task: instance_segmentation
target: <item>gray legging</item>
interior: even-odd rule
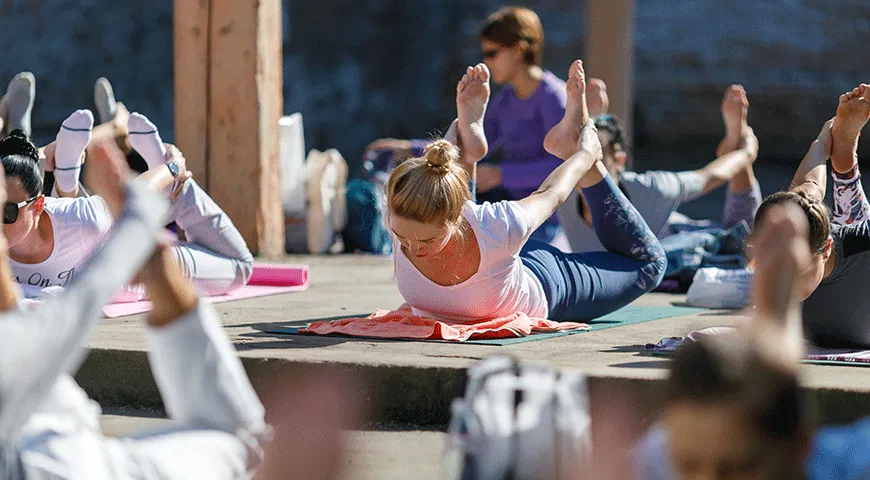
[[[227,293],[246,285],[252,274],[254,259],[241,235],[226,214],[201,188],[194,180],[190,179],[185,184],[180,195],[173,203],[167,218],[167,223],[174,222],[185,232],[187,241],[176,245],[172,250],[185,272],[204,295],[218,295]]]

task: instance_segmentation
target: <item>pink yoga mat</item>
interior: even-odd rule
[[[203,300],[213,304],[280,294],[303,291],[308,288],[308,267],[304,265],[280,265],[256,264],[251,279],[248,285],[226,295],[203,297]],[[104,315],[109,318],[114,318],[148,312],[152,308],[150,300],[137,302],[109,304],[103,308]]]
[[[259,286],[288,286],[307,285],[309,272],[308,266],[304,265],[264,264],[255,264],[252,275],[248,285]]]

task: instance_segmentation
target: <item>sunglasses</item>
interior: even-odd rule
[[[4,204],[3,211],[3,224],[13,224],[17,221],[19,214],[20,208],[25,206],[31,203],[40,197],[38,195],[20,203],[7,202]]]

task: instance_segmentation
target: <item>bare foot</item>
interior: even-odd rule
[[[606,84],[603,80],[595,78],[590,78],[587,85],[587,90],[586,94],[589,113],[593,117],[608,113],[609,109],[609,100],[606,88]]]
[[[717,149],[717,157],[721,156],[736,150],[741,147],[743,137],[748,126],[747,117],[749,103],[745,91],[741,85],[731,85],[726,91],[723,97],[721,108],[722,117],[725,125],[725,134]]]
[[[93,193],[101,197],[107,204],[115,220],[119,217],[123,209],[126,197],[126,189],[130,176],[128,167],[122,153],[114,143],[106,142],[94,146],[89,157],[89,164],[85,173],[86,181]]]
[[[549,153],[564,160],[577,152],[581,132],[590,119],[589,111],[586,102],[586,90],[585,75],[581,60],[576,60],[570,67],[566,89],[567,93],[567,102],[565,115],[561,121],[549,131],[544,141],[544,147]]]
[[[456,94],[458,117],[458,134],[461,139],[463,160],[468,163],[475,163],[487,154],[488,146],[484,133],[483,121],[490,94],[490,72],[484,64],[481,63],[473,67],[468,67],[467,71],[457,85]]]
[[[870,118],[870,86],[862,84],[851,92],[846,93],[840,97],[836,115],[832,130],[832,146],[831,157],[833,169],[840,173],[846,173],[852,170],[857,162],[857,150],[859,133]]]
[[[726,91],[722,101],[721,110],[726,129],[726,136],[740,138],[748,123],[747,118],[749,103],[745,89],[740,85],[732,85]]]
[[[805,214],[797,205],[785,204],[771,207],[762,222],[753,242],[755,251],[755,270],[753,284],[753,294],[756,307],[756,315],[750,327],[755,333],[760,346],[773,358],[783,360],[786,364],[797,363],[803,354],[803,338],[800,315],[800,300],[797,282],[799,273],[807,269],[811,261],[808,239],[809,225]]]

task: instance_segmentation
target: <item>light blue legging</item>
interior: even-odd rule
[[[545,243],[532,240],[528,241],[520,253],[521,260],[539,279],[544,289],[549,307],[548,319],[559,321],[586,321],[605,315],[626,305],[657,286],[663,278],[666,265],[665,254],[659,242],[635,208],[610,178],[606,177],[603,181],[582,191],[591,211],[593,229],[607,252],[566,253]]]

